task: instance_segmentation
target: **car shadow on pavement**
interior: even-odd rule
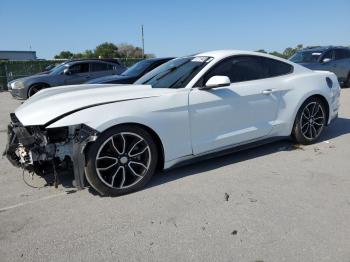
[[[217,156],[182,166],[165,171],[158,172],[151,180],[149,184],[142,190],[146,190],[149,188],[162,185],[185,177],[198,174],[219,168],[225,166],[249,160],[282,151],[289,151],[302,149],[302,146],[296,144],[291,140],[286,139],[268,144],[221,156]],[[327,141],[340,136],[350,133],[350,119],[344,118],[337,118],[331,126],[326,128],[323,133],[318,142]],[[73,173],[65,172],[65,174],[60,176],[59,183],[65,188],[75,189],[72,180],[74,177]],[[101,196],[93,188],[88,187],[89,192],[97,196]]]
[[[350,119],[346,118],[338,118],[333,121],[330,126],[325,129],[320,138],[320,141],[323,141],[332,139],[350,133]]]
[[[151,181],[145,189],[156,186],[189,176],[216,169],[225,166],[249,160],[282,151],[288,151],[302,149],[300,145],[296,145],[292,140],[281,140],[273,143],[260,146],[221,156],[199,161],[185,166],[179,167],[158,173]],[[323,133],[318,142],[326,141],[350,133],[350,119],[344,118],[337,118],[331,126],[326,128]]]

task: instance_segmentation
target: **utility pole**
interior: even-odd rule
[[[142,41],[142,58],[145,58],[144,45],[144,34],[143,23],[141,27]]]

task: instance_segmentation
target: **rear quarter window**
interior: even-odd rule
[[[280,76],[292,73],[294,69],[293,66],[287,63],[273,59],[266,58],[262,58],[263,62],[265,66],[268,70],[268,77],[273,77]]]

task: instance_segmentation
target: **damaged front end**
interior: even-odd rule
[[[60,167],[67,168],[73,165],[74,179],[74,184],[78,189],[82,189],[85,185],[85,177],[84,173],[85,165],[85,155],[84,150],[87,144],[97,139],[98,133],[97,131],[84,124],[65,127],[53,128],[47,128],[43,126],[23,126],[14,113],[11,113],[11,122],[8,126],[8,142],[4,154],[13,165],[35,173],[42,176],[50,165],[55,177],[55,184],[57,187],[57,169]]]

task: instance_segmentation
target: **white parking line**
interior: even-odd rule
[[[29,204],[35,203],[41,201],[46,200],[60,196],[67,195],[67,192],[61,192],[63,193],[52,195],[51,195],[38,199],[25,202],[20,203],[10,206],[2,208],[0,208],[0,213],[4,211],[5,211],[19,207]]]

